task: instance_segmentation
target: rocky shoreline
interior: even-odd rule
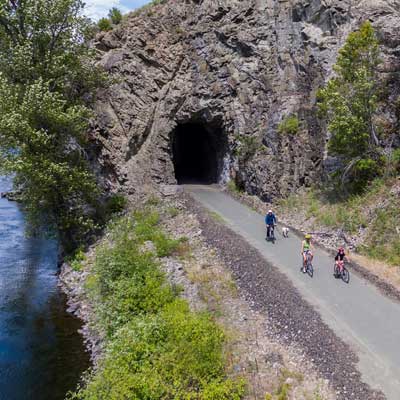
[[[91,327],[93,326],[92,322],[94,316],[92,308],[85,294],[85,282],[88,275],[88,271],[74,271],[68,263],[64,262],[61,266],[59,276],[59,281],[58,285],[67,298],[67,311],[82,321],[82,326],[79,332],[83,338],[84,345],[90,356],[91,362],[95,368],[102,353],[102,339],[97,331]]]

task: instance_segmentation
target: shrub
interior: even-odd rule
[[[121,194],[114,194],[107,199],[105,206],[106,211],[105,211],[107,216],[112,216],[110,215],[121,213],[125,208],[127,204],[127,200],[125,196]]]
[[[168,207],[167,210],[168,215],[172,218],[174,218],[179,215],[179,209],[175,207],[171,206],[172,207]]]
[[[227,187],[230,192],[235,193],[241,193],[244,191],[239,187],[238,187],[235,181],[235,180],[232,179],[227,182]]]
[[[300,126],[298,118],[296,115],[290,115],[286,117],[285,117],[282,122],[278,125],[278,132],[281,134],[286,134],[293,135],[298,133],[299,127]]]
[[[109,243],[98,249],[91,276],[86,286],[90,286],[89,294],[96,311],[98,327],[107,334],[106,352],[96,371],[88,375],[84,386],[67,396],[71,400],[168,399],[240,400],[244,393],[244,383],[240,380],[231,380],[226,377],[223,348],[225,337],[222,331],[207,313],[192,313],[186,301],[177,298],[178,290],[168,283],[153,252],[142,248],[145,241],[152,239],[155,244],[173,241],[160,230],[158,213],[146,210],[112,223]]]
[[[101,18],[98,22],[98,28],[102,31],[108,31],[112,30],[112,28],[111,21],[107,18]]]
[[[75,253],[71,259],[67,260],[70,264],[71,268],[75,271],[81,271],[83,267],[83,262],[85,261],[86,257],[84,252],[82,248],[79,248]]]
[[[72,399],[183,399],[238,400],[242,398],[244,387],[243,383],[224,379],[224,360],[222,356],[223,334],[207,314],[192,314],[187,304],[181,300],[176,300],[158,314],[135,319],[118,331],[97,374],[93,376],[91,381],[85,389],[81,389]]]
[[[254,136],[245,136],[239,135],[237,136],[238,146],[236,150],[236,154],[239,158],[240,161],[245,163],[251,159],[255,154],[259,148],[260,147],[260,143],[258,138]]]
[[[362,159],[355,163],[353,170],[351,174],[352,178],[351,182],[348,182],[348,185],[355,193],[363,191],[367,186],[368,183],[381,174],[381,167],[378,162],[370,158],[365,158],[367,159]]]
[[[400,171],[400,148],[397,148],[392,151],[390,155],[386,158],[387,169],[390,175],[397,175]]]
[[[118,8],[114,7],[109,11],[109,12],[108,16],[112,23],[116,25],[120,24],[122,20],[122,14],[120,10]]]

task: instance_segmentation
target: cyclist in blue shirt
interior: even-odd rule
[[[276,217],[272,211],[273,210],[269,210],[265,218],[265,222],[267,227],[267,238],[270,238],[271,228],[274,229],[274,225],[276,225],[277,219],[276,221]]]

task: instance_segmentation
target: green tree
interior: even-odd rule
[[[110,20],[107,18],[101,18],[98,22],[98,28],[102,31],[108,31],[112,30],[112,26]]]
[[[328,145],[329,153],[342,159],[344,165],[340,172],[343,183],[351,176],[356,181],[355,189],[360,189],[378,172],[380,155],[378,131],[374,119],[378,108],[379,88],[379,83],[377,75],[377,68],[380,64],[379,53],[379,43],[374,30],[370,22],[365,22],[358,31],[351,33],[340,52],[334,69],[336,76],[329,81],[325,88],[319,90],[319,108],[328,123],[328,129],[331,135]]]
[[[120,10],[118,8],[114,7],[109,12],[109,17],[112,23],[116,25],[120,24],[122,20],[122,14]]]
[[[76,244],[93,226],[93,206],[96,201],[97,188],[93,176],[89,173],[85,155],[86,131],[90,115],[89,106],[94,89],[103,83],[102,76],[91,63],[89,50],[85,38],[92,27],[90,21],[82,16],[83,2],[79,0],[36,0],[12,1],[0,0],[0,162],[3,172],[14,174],[16,185],[22,190],[24,203],[33,228],[43,225],[59,232],[70,245]]]

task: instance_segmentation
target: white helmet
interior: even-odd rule
[[[268,212],[268,213],[272,213],[272,212],[271,208]]]

